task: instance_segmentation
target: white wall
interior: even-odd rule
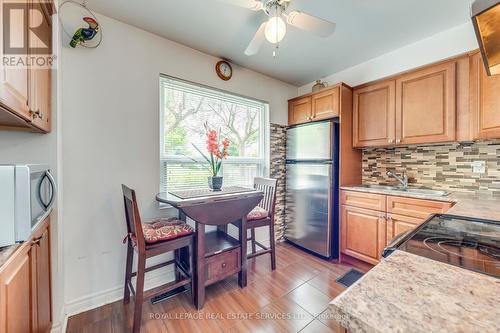
[[[385,54],[376,58],[325,77],[323,80],[331,84],[343,82],[353,87],[368,82],[396,74],[398,73],[464,53],[478,48],[472,23],[466,23],[406,46]],[[314,82],[312,82],[299,88],[299,95],[309,93]]]
[[[233,77],[229,82],[221,81],[214,72],[214,65],[218,59],[106,17],[98,15],[103,31],[103,43],[99,48],[89,50],[80,48],[76,50],[64,47],[62,53],[62,152],[64,209],[62,215],[64,226],[63,242],[64,252],[65,302],[67,306],[67,312],[74,313],[120,296],[124,273],[125,247],[121,242],[126,233],[120,184],[124,183],[136,189],[143,218],[153,217],[163,213],[158,210],[154,197],[159,189],[159,74],[163,73],[269,102],[271,123],[287,124],[287,100],[297,94],[298,88],[249,70],[235,66]]]

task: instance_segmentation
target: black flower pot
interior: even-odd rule
[[[222,186],[223,182],[223,177],[221,176],[209,176],[208,179],[208,185],[211,190],[216,191],[221,191]]]

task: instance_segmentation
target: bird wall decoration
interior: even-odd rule
[[[83,20],[84,21],[88,24],[88,28],[80,28],[75,32],[69,45],[73,48],[74,48],[78,45],[84,44],[86,41],[90,41],[91,40],[96,36],[99,31],[99,25],[96,20],[90,17],[84,17]]]

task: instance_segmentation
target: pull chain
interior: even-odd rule
[[[276,35],[276,45],[274,50],[273,51],[273,58],[276,59],[278,55],[279,44],[278,40],[279,35],[278,22],[277,18],[281,16],[280,8],[277,4],[275,8],[276,12],[275,14],[276,16],[276,27],[275,31]]]

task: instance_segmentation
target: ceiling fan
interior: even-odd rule
[[[217,0],[255,11],[264,11],[269,18],[269,20],[261,24],[245,51],[246,56],[251,56],[257,54],[265,39],[278,47],[278,43],[284,38],[287,30],[287,24],[322,37],[327,37],[334,33],[335,27],[335,23],[295,10],[287,12],[288,6],[292,0]]]

